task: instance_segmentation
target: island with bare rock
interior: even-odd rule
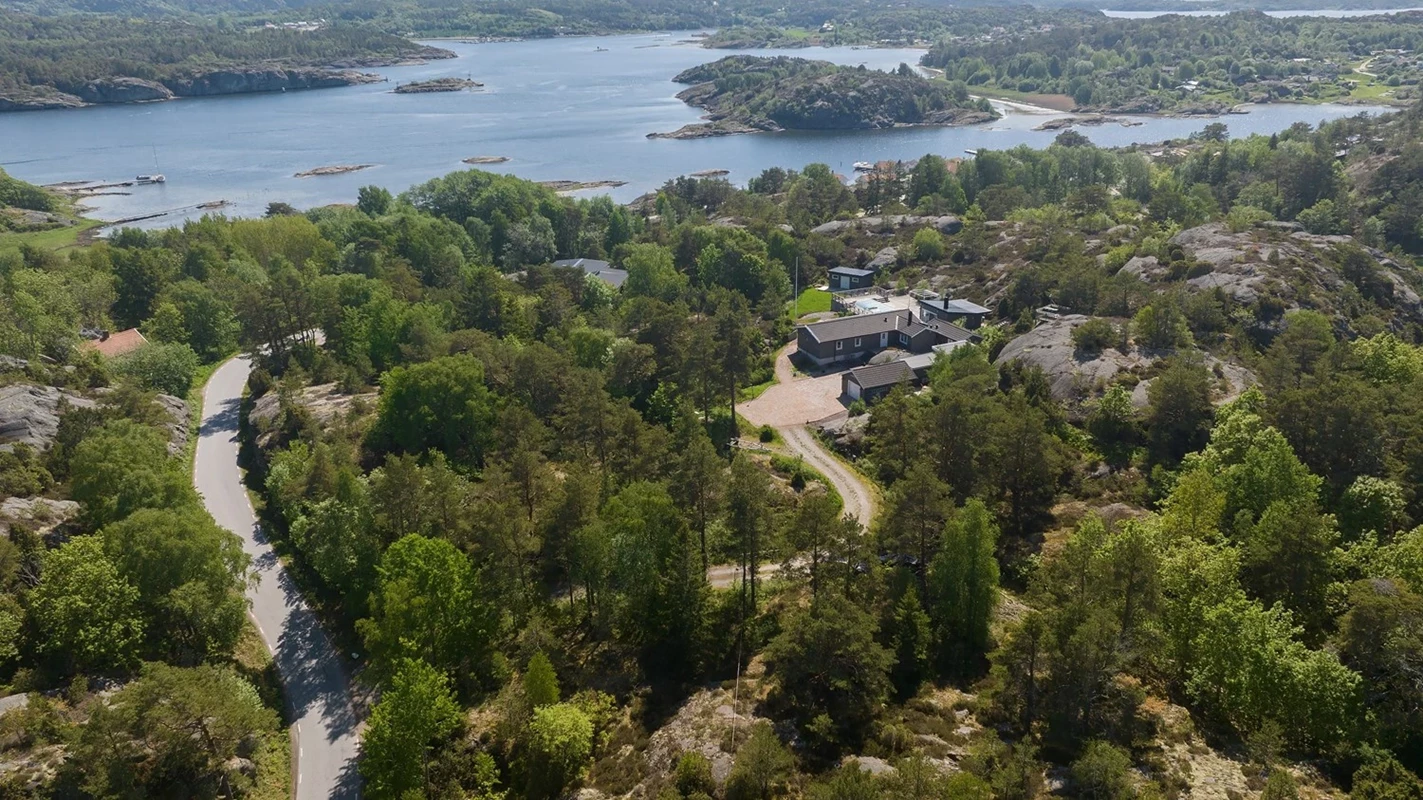
[[[462,159],[462,163],[473,165],[485,165],[505,163],[511,160],[506,156],[476,156]]]
[[[737,55],[686,70],[676,76],[674,82],[692,85],[676,96],[685,102],[707,111],[705,123],[687,125],[675,132],[650,134],[649,138],[698,138],[764,131],[799,130],[856,130],[919,126],[948,126],[978,124],[996,119],[998,115],[986,101],[970,97],[963,86],[930,80],[903,63],[894,73],[787,56],[768,57]]]
[[[392,92],[396,94],[414,94],[448,92],[455,92],[481,89],[484,84],[470,79],[445,77],[431,80],[412,82],[398,85]]]
[[[361,164],[357,165],[342,165],[324,166],[301,172],[295,174],[294,177],[301,178],[327,176],[344,174],[363,170],[375,166],[371,164]]]

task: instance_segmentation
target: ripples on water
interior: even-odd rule
[[[131,187],[132,194],[92,198],[95,217],[127,218],[219,200],[231,202],[224,214],[261,215],[269,202],[282,201],[300,208],[354,200],[358,187],[377,183],[398,192],[415,183],[465,167],[461,158],[504,155],[508,162],[483,167],[536,180],[622,180],[628,184],[607,193],[625,202],[673,177],[707,169],[729,169],[729,179],[740,184],[767,167],[823,162],[848,175],[855,161],[916,158],[929,151],[953,157],[969,149],[1048,145],[1057,133],[1031,130],[1051,115],[1012,114],[987,125],[964,128],[921,128],[880,131],[761,134],[685,141],[646,139],[646,133],[674,130],[699,119],[698,112],[674,98],[680,87],[669,80],[680,70],[727,55],[687,43],[688,33],[479,44],[439,42],[460,57],[417,66],[378,69],[391,83],[287,93],[236,96],[69,110],[0,114],[0,165],[22,179],[42,183],[76,180],[127,180],[156,168],[168,176],[166,185]],[[1313,123],[1359,113],[1359,107],[1277,105],[1223,118],[1233,135],[1276,132],[1298,121]],[[1211,120],[1146,118],[1140,127],[1105,126],[1080,129],[1098,145],[1113,146],[1187,136]],[[839,48],[758,52],[765,55],[790,54],[884,69],[916,62],[922,50]],[[483,92],[394,95],[394,82],[468,76],[486,84]],[[293,174],[322,165],[373,164],[369,169],[344,175],[298,179]],[[172,224],[181,214],[144,224]]]

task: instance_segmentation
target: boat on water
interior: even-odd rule
[[[874,171],[875,165],[871,162],[863,161],[859,161],[853,163],[853,168],[855,171],[866,172]]]
[[[972,156],[978,156],[978,150],[974,149],[965,149],[965,154]]]
[[[142,185],[147,184],[161,184],[166,182],[165,176],[161,174],[147,174],[136,176],[135,183]]]

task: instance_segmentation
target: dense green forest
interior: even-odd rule
[[[963,162],[930,155],[846,186],[824,165],[767,170],[742,189],[719,179],[678,178],[634,206],[563,197],[530,181],[469,169],[399,193],[366,186],[351,205],[296,212],[277,203],[263,220],[210,217],[161,231],[124,230],[85,249],[0,248],[0,346],[5,391],[65,392],[49,441],[0,453],[0,492],[46,507],[0,536],[0,680],[30,703],[0,717],[1,786],[13,797],[280,796],[283,745],[273,673],[253,657],[240,597],[249,566],[236,540],[198,506],[164,395],[184,399],[212,365],[239,351],[257,354],[244,411],[244,461],[266,525],[299,583],[373,692],[360,769],[370,798],[558,798],[577,788],[661,798],[1177,797],[1210,780],[1239,796],[1418,798],[1422,785],[1423,523],[1423,305],[1419,275],[1423,113],[1413,110],[1231,140],[1218,122],[1187,142],[1110,152],[1069,131],[1046,149],[985,150]],[[981,341],[938,358],[925,389],[855,406],[833,444],[879,496],[869,530],[847,517],[830,480],[787,451],[782,433],[739,423],[736,412],[773,378],[772,357],[793,335],[790,289],[888,252],[878,280],[889,291],[931,287],[993,308]],[[80,329],[132,327],[151,344],[110,360],[78,346]],[[629,273],[621,290],[554,259],[606,258]],[[1027,345],[1061,333],[1061,362],[1042,362]],[[6,181],[0,201],[34,204],[34,189]],[[1121,366],[1097,379],[1062,374],[1083,364]],[[1048,302],[1077,313],[1071,320],[1034,316]],[[719,564],[744,577],[712,583]]]
[[[947,77],[987,90],[1067,95],[1079,106],[1113,110],[1156,111],[1183,106],[1278,101],[1320,101],[1352,96],[1362,99],[1379,99],[1385,91],[1394,100],[1412,100],[1421,74],[1413,54],[1423,42],[1423,19],[1414,14],[1369,19],[1275,18],[1256,12],[1243,12],[1221,17],[1166,17],[1144,20],[1089,17],[1045,30],[981,40],[950,38],[935,45],[923,60],[924,65],[943,69]],[[1377,78],[1357,71],[1382,51],[1405,51],[1381,54]],[[1368,92],[1354,91],[1378,83],[1385,85]]]
[[[120,77],[171,84],[168,88],[184,94],[183,81],[219,71],[258,67],[325,67],[337,63],[377,65],[413,58],[441,57],[445,52],[380,32],[368,26],[335,25],[314,31],[305,31],[238,26],[222,21],[124,19],[89,15],[41,17],[0,10],[0,98],[18,99],[57,92],[85,96],[93,92],[85,88],[91,81]]]
[[[732,122],[758,129],[818,130],[883,128],[905,125],[960,124],[997,118],[986,100],[972,100],[964,86],[925,79],[903,64],[893,73],[789,57],[731,56],[678,73],[674,82],[694,85],[677,96],[689,104],[706,109],[712,122]]]

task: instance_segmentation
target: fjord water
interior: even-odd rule
[[[674,98],[682,87],[669,80],[682,69],[728,55],[687,43],[688,33],[486,43],[437,42],[460,56],[423,65],[377,69],[389,83],[300,92],[193,99],[151,104],[0,114],[0,165],[17,177],[37,183],[85,180],[121,181],[156,170],[168,176],[166,185],[119,188],[128,193],[87,199],[95,217],[112,220],[186,209],[142,224],[163,225],[204,213],[196,205],[226,199],[226,215],[257,216],[274,200],[301,208],[354,200],[359,186],[377,183],[398,192],[415,183],[464,167],[461,158],[504,155],[509,162],[483,167],[536,180],[625,180],[628,185],[605,192],[625,202],[677,175],[722,168],[739,184],[770,166],[799,167],[818,160],[847,175],[856,161],[917,158],[928,151],[955,157],[968,149],[1047,145],[1058,134],[1031,130],[1052,116],[1014,113],[985,126],[842,132],[762,134],[695,140],[649,140],[646,133],[672,130],[699,120],[699,112]],[[1222,118],[1234,136],[1275,132],[1301,121],[1311,123],[1361,113],[1361,107],[1280,105]],[[1187,136],[1212,120],[1145,118],[1137,128],[1114,125],[1081,129],[1094,142],[1108,147]],[[789,54],[885,69],[917,61],[922,50],[838,48],[756,52],[762,55]],[[467,76],[486,84],[482,92],[393,95],[396,82]],[[337,176],[294,178],[295,172],[339,164],[372,164],[369,169]]]

